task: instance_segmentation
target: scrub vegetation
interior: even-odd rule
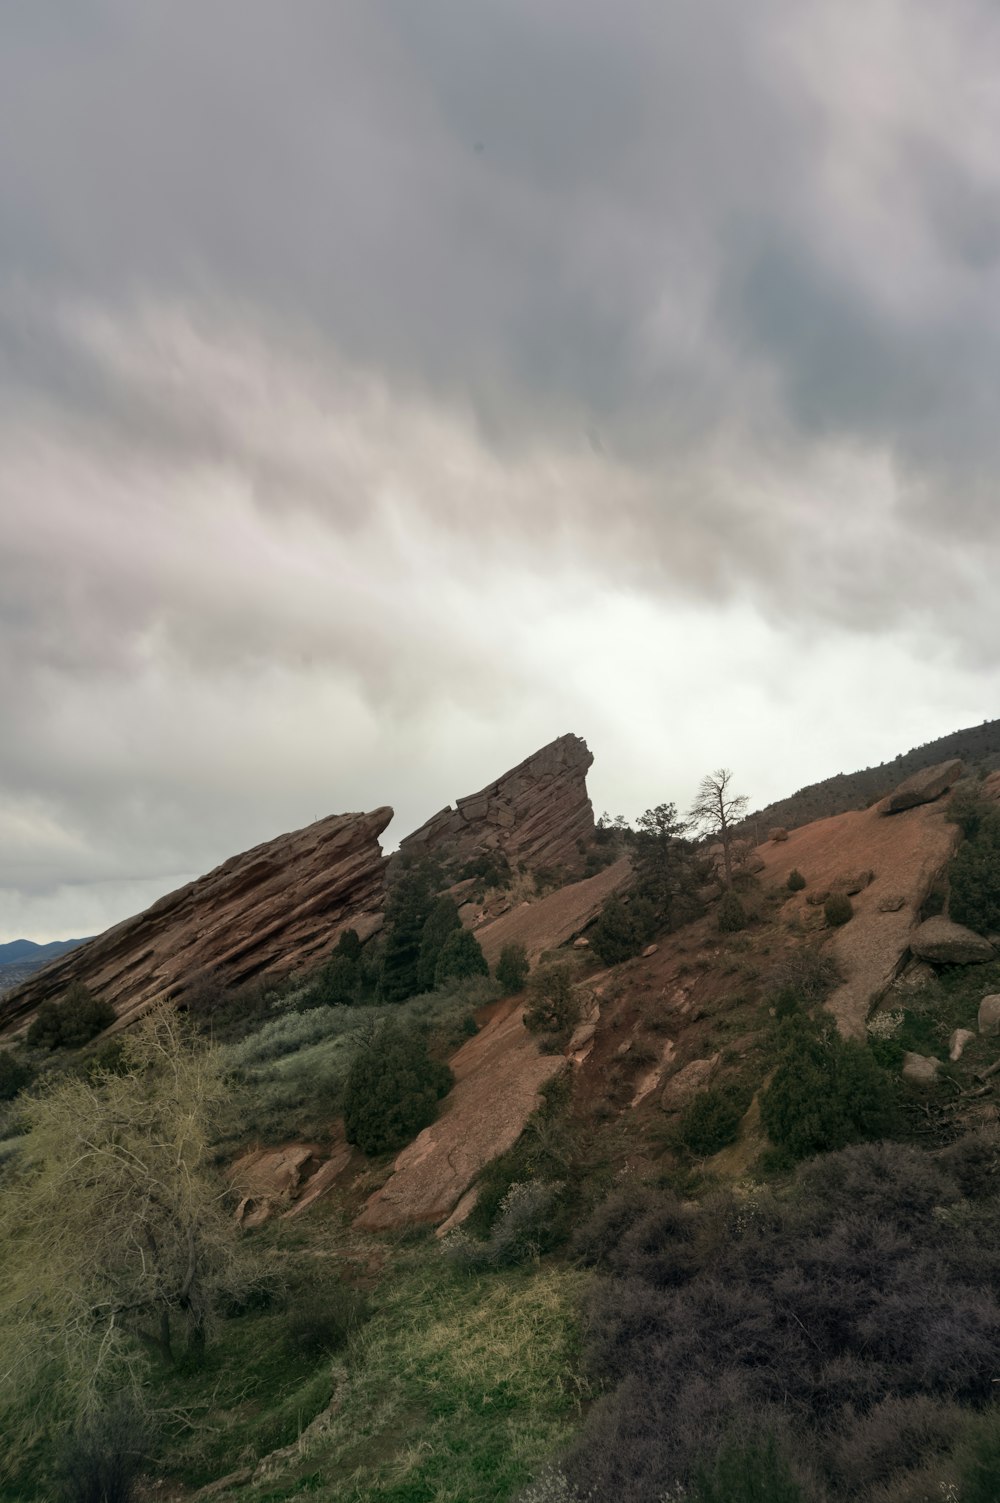
[[[789,917],[787,867],[769,890],[745,866],[738,842],[710,864],[667,804],[630,826],[606,821],[594,849],[633,856],[635,885],[607,903],[584,948],[544,953],[533,967],[523,946],[505,947],[493,975],[443,887],[450,875],[423,863],[398,872],[385,933],[363,944],[350,930],[312,974],[232,989],[202,976],[183,1015],[163,1010],[111,1043],[44,1030],[0,1058],[1,1497],[15,1503],[184,1503],[208,1487],[217,1503],[438,1503],[981,1503],[1000,1495],[996,1354],[1000,1347],[1000,1131],[986,1110],[996,1042],[979,1034],[927,1084],[902,1080],[906,1052],[945,1059],[954,1029],[973,1029],[983,991],[1000,991],[1000,963],[938,969],[873,1013],[866,1037],[844,1040],[822,1005],[842,980],[821,914]],[[440,1239],[423,1227],[375,1235],[358,1228],[356,1211],[387,1180],[395,1154],[448,1107],[454,1052],[520,993],[542,1051],[563,1052],[599,986],[607,1018],[579,1068],[552,1077],[520,1138],[481,1172],[476,1204],[462,1226]],[[242,1227],[227,1167],[248,1147],[292,1141],[346,1146],[351,1166],[340,1187],[302,1216]],[[968,796],[952,807],[964,839],[940,886],[950,908],[971,901],[979,923],[992,912],[992,812]],[[655,1097],[698,1060],[702,1085],[665,1117]],[[95,1013],[96,999],[70,995],[53,1010],[59,1025]],[[484,863],[463,877],[488,894],[515,877]],[[670,985],[651,978],[671,946]]]

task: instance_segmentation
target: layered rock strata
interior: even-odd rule
[[[228,986],[261,975],[285,973],[321,962],[349,926],[365,939],[382,924],[387,862],[377,839],[393,817],[391,808],[383,807],[370,812],[331,816],[232,857],[208,874],[166,896],[140,914],[125,921],[49,965],[0,999],[0,1035],[16,1030],[46,1001],[60,997],[71,983],[81,982],[116,1008],[120,1026],[160,999],[181,999],[192,979],[209,970]]]
[[[487,851],[503,851],[514,868],[522,863],[533,872],[544,867],[563,867],[573,872],[581,865],[579,842],[591,840],[594,832],[593,810],[586,786],[586,774],[594,759],[584,740],[574,734],[559,737],[477,793],[458,799],[454,808],[443,809],[400,843],[400,852],[417,857],[430,853],[464,863]]]

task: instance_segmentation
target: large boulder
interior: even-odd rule
[[[81,982],[116,1009],[121,1025],[158,1000],[181,1000],[195,978],[209,971],[229,986],[254,977],[314,966],[326,958],[345,929],[354,928],[364,940],[381,925],[385,900],[386,864],[378,838],[392,818],[392,808],[383,807],[371,812],[330,816],[236,856],[49,965],[0,999],[0,1032],[20,1026],[45,1002],[59,997],[72,983]]]
[[[666,1084],[660,1102],[662,1109],[669,1113],[682,1112],[711,1081],[720,1063],[721,1055],[717,1053],[710,1057],[694,1060],[677,1071]]]
[[[956,782],[963,772],[963,762],[959,759],[952,759],[917,772],[900,784],[886,799],[882,807],[882,814],[892,814],[936,800]]]
[[[986,1036],[995,1036],[1000,1034],[1000,994],[991,994],[983,997],[979,1008],[977,1026],[980,1034]]]
[[[940,1061],[934,1057],[922,1055],[911,1051],[906,1051],[903,1056],[902,1071],[903,1078],[915,1084],[928,1085],[935,1083],[940,1066]]]
[[[917,958],[937,965],[946,964],[964,965],[986,962],[994,958],[995,950],[990,941],[941,914],[925,920],[910,936],[910,950]]]
[[[400,853],[417,857],[433,854],[465,863],[486,852],[500,850],[514,867],[523,862],[532,871],[545,867],[563,867],[574,874],[583,866],[578,843],[590,841],[595,829],[592,805],[586,788],[586,774],[594,759],[584,740],[574,734],[562,735],[477,793],[458,799],[454,808],[446,808],[400,842]]]

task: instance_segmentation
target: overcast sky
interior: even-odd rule
[[[1000,11],[988,0],[437,0],[7,0],[0,26],[0,940],[93,933],[244,847],[325,814],[392,803],[391,844],[434,811],[570,729],[590,742],[594,806],[631,815],[665,799],[686,807],[703,772],[726,763],[754,805],[1000,713],[1000,419]]]

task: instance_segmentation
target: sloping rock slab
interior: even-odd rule
[[[906,959],[913,927],[926,894],[953,852],[958,839],[957,827],[948,823],[940,803],[914,807],[906,819],[882,819],[877,807],[834,816],[794,830],[787,844],[760,846],[770,880],[783,885],[792,864],[805,875],[812,891],[831,889],[843,873],[874,869],[875,878],[853,898],[854,916],[826,942],[845,978],[826,1003],[844,1035],[862,1037],[873,994],[883,995]],[[785,912],[815,926],[816,920],[807,904],[808,893],[788,898]],[[892,911],[882,911],[885,898],[892,898]]]
[[[540,1088],[568,1064],[563,1056],[540,1056],[534,1039],[522,1025],[523,1006],[512,1000],[510,1006],[500,1011],[476,1037],[465,1043],[450,1062],[457,1081],[440,1117],[398,1155],[388,1182],[370,1198],[354,1225],[373,1232],[415,1224],[440,1222],[450,1215],[485,1165],[514,1145],[530,1115],[541,1103]]]
[[[996,956],[991,942],[967,928],[954,922],[942,914],[925,920],[910,936],[910,948],[917,958],[935,964],[954,964],[961,965],[988,962]]]
[[[308,1167],[314,1165],[321,1151],[315,1144],[297,1143],[276,1148],[252,1150],[234,1163],[229,1172],[229,1177],[241,1196],[236,1215],[239,1222],[246,1227],[255,1227],[267,1220],[277,1209],[288,1205],[293,1199]]]
[[[534,902],[521,905],[476,930],[476,936],[490,965],[494,966],[504,945],[516,942],[524,944],[530,964],[535,965],[543,952],[557,948],[570,939],[599,915],[608,899],[626,885],[631,877],[631,865],[628,858],[622,858],[594,876],[561,888]]]
[[[586,774],[594,759],[584,740],[569,733],[556,739],[476,794],[457,799],[455,808],[446,808],[400,842],[400,852],[418,857],[435,852],[464,863],[482,851],[501,849],[514,867],[521,861],[534,870],[542,866],[567,866],[571,871],[580,870],[579,840],[589,841],[594,835],[593,810],[586,786]]]
[[[910,808],[936,800],[960,778],[964,769],[961,759],[953,759],[919,771],[903,782],[885,799],[881,807],[881,812],[886,815],[900,812]]]
[[[318,963],[327,956],[344,929],[354,927],[364,939],[382,924],[386,861],[377,838],[392,819],[392,810],[386,806],[372,812],[331,816],[232,857],[217,868],[45,967],[25,984],[0,998],[0,1033],[28,1019],[43,1002],[60,996],[72,982],[82,982],[117,1010],[120,1027],[158,1000],[182,999],[186,985],[204,970],[215,972],[226,984]]]

